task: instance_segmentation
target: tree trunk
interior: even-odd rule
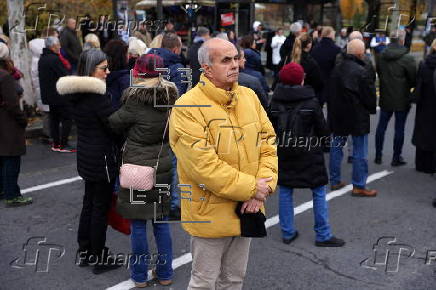
[[[16,67],[23,73],[24,77],[19,81],[24,90],[23,98],[28,105],[35,105],[35,97],[31,83],[30,68],[31,59],[26,39],[24,9],[24,0],[7,0],[8,8],[9,38],[10,36],[10,55]]]

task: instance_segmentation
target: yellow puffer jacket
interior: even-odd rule
[[[233,236],[240,236],[240,221],[234,210],[238,201],[248,201],[256,192],[256,179],[270,177],[274,178],[268,185],[275,191],[277,180],[278,161],[275,142],[275,133],[271,123],[268,118],[257,97],[251,89],[234,84],[232,90],[228,91],[218,88],[202,74],[199,84],[177,100],[176,105],[185,107],[177,107],[173,108],[170,120],[170,144],[178,160],[177,167],[182,200],[181,204],[183,227],[190,235],[199,237],[214,238]],[[198,107],[189,107],[193,105]]]

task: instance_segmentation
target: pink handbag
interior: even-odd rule
[[[159,159],[162,151],[164,140],[168,125],[169,119],[167,120],[160,149],[157,160],[156,165],[152,167],[150,166],[143,166],[126,163],[125,165],[122,158],[122,165],[120,169],[120,184],[122,188],[133,190],[147,191],[152,189],[156,183],[156,174],[158,167],[159,163]],[[127,141],[126,141],[123,147],[123,154],[126,145]]]

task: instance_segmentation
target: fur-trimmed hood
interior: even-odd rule
[[[134,85],[143,87],[130,87],[124,91],[122,98],[123,105],[128,101],[134,101],[138,103],[149,105],[173,105],[178,97],[178,93],[177,88],[174,83],[168,81],[158,77],[154,78],[140,79],[134,79]],[[164,107],[155,107],[156,109],[163,110],[168,110]]]
[[[106,83],[102,80],[98,78],[93,77],[75,76],[68,76],[64,77],[61,77],[58,81],[56,85],[57,90],[60,95],[83,94],[83,93],[100,94],[102,95],[106,93]]]

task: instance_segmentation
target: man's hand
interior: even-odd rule
[[[241,208],[241,213],[256,213],[259,211],[263,204],[263,202],[258,200],[254,198],[252,198],[249,200],[244,202]]]
[[[271,193],[271,189],[269,185],[266,183],[272,180],[272,177],[268,177],[270,178],[261,178],[257,180],[256,189],[256,193],[254,197],[256,199],[263,202],[264,201],[265,201],[267,196]]]

